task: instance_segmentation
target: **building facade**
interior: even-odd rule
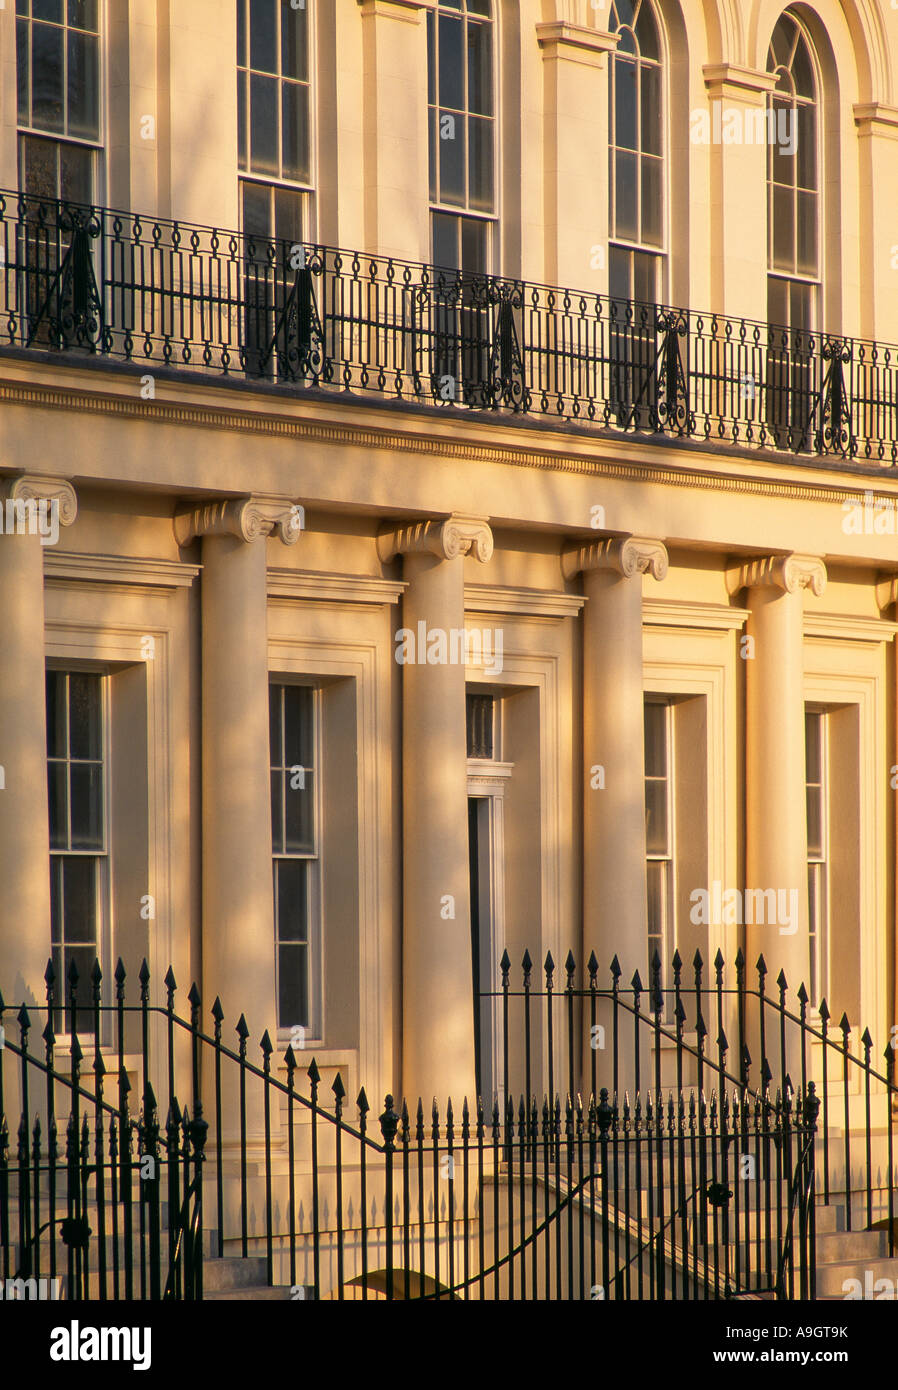
[[[896,515],[898,279],[898,13],[882,0],[702,4],[689,0],[20,0],[0,10],[0,488],[0,985],[5,999],[42,999],[45,963],[78,964],[86,1003],[91,964],[173,973],[236,1016],[373,1094],[492,1094],[498,1086],[496,1009],[478,997],[499,988],[499,956],[589,956],[648,980],[653,954],[756,959],[869,1028],[881,1053],[895,1016]]]

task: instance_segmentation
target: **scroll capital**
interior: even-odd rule
[[[76,520],[78,508],[77,496],[72,485],[68,480],[56,477],[34,474],[23,474],[10,480],[6,489],[6,499],[11,502],[25,504],[56,503],[60,526],[70,526]]]
[[[649,573],[660,583],[666,576],[670,565],[666,545],[658,540],[632,536],[604,538],[579,547],[572,547],[562,554],[562,568],[565,579],[571,579],[581,572],[607,570],[626,578]]]
[[[261,495],[254,495],[240,499],[218,500],[183,509],[176,514],[174,520],[175,536],[179,546],[185,546],[196,537],[215,536],[231,536],[249,543],[276,533],[284,545],[295,544],[305,526],[305,511],[301,505],[284,498]]]
[[[377,550],[380,561],[387,562],[399,554],[417,554],[430,553],[442,560],[451,560],[462,556],[473,555],[481,563],[487,563],[492,556],[494,547],[492,531],[487,521],[482,518],[454,514],[446,520],[428,520],[397,527],[385,527],[377,537]]]
[[[786,593],[794,594],[807,587],[817,598],[823,595],[827,581],[827,573],[825,563],[817,557],[792,553],[788,555],[773,555],[756,558],[733,567],[728,576],[728,585],[731,595],[744,588],[769,587],[778,588]]]

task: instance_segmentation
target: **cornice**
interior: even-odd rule
[[[775,90],[778,81],[775,74],[741,65],[724,62],[704,65],[702,69],[705,85],[710,96],[726,96],[745,101],[747,96],[759,97]]]
[[[658,540],[630,536],[605,538],[582,546],[574,546],[562,553],[562,570],[565,578],[569,580],[579,573],[600,570],[612,571],[625,578],[649,573],[658,581],[663,580],[668,572],[669,562],[666,546]]]
[[[727,580],[729,590],[733,595],[744,588],[773,587],[793,595],[806,587],[817,597],[821,597],[826,587],[827,577],[826,565],[819,557],[791,554],[758,557],[731,567],[728,571]]]
[[[58,582],[73,581],[92,583],[173,589],[190,587],[201,572],[201,566],[163,559],[147,559],[142,557],[84,554],[48,548],[44,561],[45,577]]]
[[[562,20],[536,24],[537,40],[545,60],[560,58],[585,64],[589,66],[602,66],[607,54],[616,50],[621,35],[597,29],[589,28]]]
[[[803,629],[805,636],[812,637],[845,640],[885,642],[892,642],[898,632],[898,623],[888,621],[884,619],[867,619],[838,614],[805,614]]]
[[[395,605],[409,585],[403,582],[392,581],[374,577],[297,571],[279,567],[268,567],[268,594],[275,598],[333,603],[377,605]]]
[[[540,590],[517,587],[482,585],[466,585],[464,595],[466,612],[476,613],[498,613],[511,615],[565,618],[576,617],[587,601],[584,597],[553,590]]]
[[[739,631],[744,627],[750,615],[750,610],[722,604],[703,602],[682,602],[646,598],[643,602],[643,621],[645,625],[724,631]]]
[[[21,474],[8,479],[5,491],[6,498],[11,501],[25,503],[56,502],[58,506],[58,519],[61,526],[71,526],[77,517],[78,506],[76,493],[71,483],[65,479],[48,475],[30,474]],[[0,480],[0,497],[4,492],[3,480]]]
[[[196,537],[215,536],[231,536],[249,542],[267,537],[276,532],[284,545],[294,545],[305,526],[305,515],[303,507],[284,498],[255,495],[240,499],[222,499],[185,508],[175,513],[174,526],[175,536],[179,546],[183,547]]]
[[[667,460],[683,452],[673,441],[667,450],[653,442],[646,452],[667,454],[663,462],[614,458],[614,453],[632,454],[643,442],[636,437],[596,433],[595,444],[603,449],[603,456],[584,456],[583,445],[592,442],[592,434],[579,435],[579,445],[544,447],[453,439],[446,434],[444,420],[440,419],[440,433],[429,436],[387,426],[326,421],[236,408],[229,409],[161,400],[146,401],[130,396],[87,394],[80,390],[0,380],[0,402],[78,413],[158,422],[181,427],[232,432],[320,445],[389,450],[394,453],[421,456],[437,455],[444,461],[492,464],[678,487],[842,506],[846,496],[845,483],[828,485],[789,478],[744,477],[744,472],[731,473],[703,466],[685,468]],[[695,440],[696,449],[693,457],[707,456],[707,441]],[[759,454],[760,463],[779,465],[779,460]],[[869,487],[870,474],[858,474]],[[882,496],[893,501],[897,491]],[[221,388],[201,383],[211,390]],[[371,402],[372,410],[382,403]]]
[[[383,528],[377,538],[378,557],[385,563],[400,554],[417,554],[430,553],[442,560],[450,560],[473,554],[481,563],[487,563],[493,554],[493,535],[488,522],[482,518],[455,514],[444,520],[428,520]]]

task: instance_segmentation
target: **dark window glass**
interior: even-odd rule
[[[467,757],[479,759],[492,759],[494,755],[494,700],[492,696],[479,694],[467,694],[466,699],[467,727]]]
[[[277,45],[276,0],[249,0],[250,8],[250,64],[255,71],[276,74],[278,70],[277,61]]]
[[[64,30],[36,24],[32,27],[31,55],[32,59],[31,77],[32,89],[32,124],[48,130],[64,132],[63,73],[63,46]]]
[[[68,24],[72,27],[94,33],[98,32],[98,13],[97,0],[68,0]]]
[[[42,20],[57,24],[63,24],[63,0],[32,0],[32,17],[37,20]]]
[[[277,175],[279,171],[278,164],[277,108],[278,80],[253,73],[250,78],[251,106],[251,166],[254,172]]]
[[[17,66],[17,118],[20,124],[29,124],[28,80],[29,64],[29,26],[25,21],[19,20],[16,26]]]
[[[69,756],[74,759],[88,759],[97,760],[101,758],[100,705],[99,677],[73,672],[69,677],[70,723]]]
[[[469,205],[473,210],[488,212],[493,211],[493,139],[492,122],[472,117],[468,120],[469,150]]]
[[[460,111],[465,108],[464,91],[464,21],[441,13],[439,17],[439,88],[441,105]]]
[[[492,56],[491,29],[486,25],[468,24],[468,109],[471,113],[490,117],[493,113],[492,78]]]
[[[293,8],[289,3],[282,6],[282,74],[286,77],[305,81],[309,79],[308,62],[308,43],[307,12],[305,8]]]
[[[308,163],[309,142],[308,119],[308,88],[293,83],[284,82],[282,89],[282,129],[283,133],[282,176],[300,182],[309,182],[310,174]]]

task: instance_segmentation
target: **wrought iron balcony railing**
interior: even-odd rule
[[[465,408],[591,424],[609,429],[882,464],[898,462],[898,348],[868,341],[484,275],[474,275],[319,245],[303,245],[61,201],[0,192],[0,348],[56,350],[236,379],[363,394],[450,409]]]

